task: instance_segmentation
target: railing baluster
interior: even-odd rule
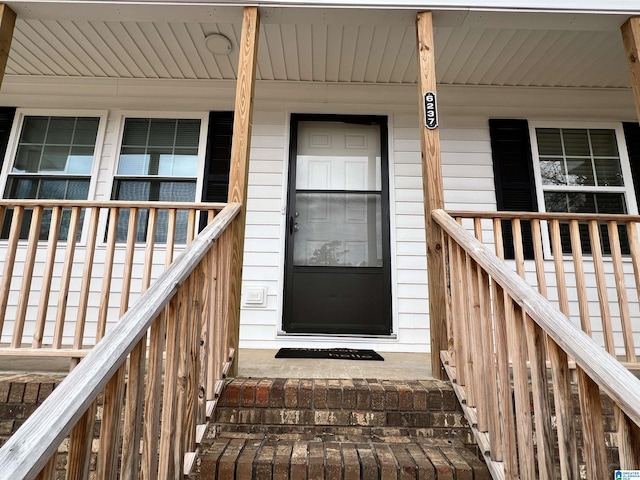
[[[523,312],[524,330],[526,334],[531,377],[536,437],[536,448],[539,478],[552,480],[556,477],[554,471],[556,460],[554,449],[555,445],[551,422],[551,413],[549,393],[549,384],[547,376],[546,356],[546,336],[544,332],[527,314]]]
[[[141,466],[141,478],[145,480],[157,480],[158,474],[160,424],[163,372],[163,356],[165,348],[166,317],[166,308],[156,319],[151,326],[150,333],[147,383],[145,397],[145,407],[143,441],[143,450]]]
[[[135,250],[137,231],[137,226],[139,215],[139,208],[130,208],[129,211],[126,246],[124,264],[124,268],[122,282],[120,304],[120,316],[122,316],[127,310],[129,306],[129,301],[131,289],[131,284]]]
[[[580,319],[582,330],[590,336],[592,336],[592,329],[588,305],[588,299],[585,280],[583,257],[581,241],[578,221],[574,220],[570,220],[569,224],[569,228],[573,261],[575,276],[579,310],[580,314]]]
[[[53,342],[54,348],[60,348],[62,344],[68,299],[73,263],[79,228],[81,209],[73,206],[70,220],[66,247],[64,264],[58,297],[57,311]]]
[[[629,309],[627,290],[625,282],[620,241],[617,222],[611,221],[608,224],[608,230],[615,281],[624,343],[626,358],[628,362],[636,362],[634,335]],[[612,347],[611,354],[616,355],[614,343],[612,338]]]
[[[207,296],[209,300],[207,314],[207,335],[209,354],[205,359],[207,374],[207,396],[206,400],[213,400],[216,383],[219,378],[218,364],[219,360],[219,332],[218,327],[219,319],[218,314],[221,310],[220,306],[221,300],[217,295],[218,288],[217,285],[218,281],[219,265],[221,261],[220,253],[220,240],[217,240],[212,246],[207,256],[208,262],[209,280],[207,284],[208,289]]]
[[[629,242],[631,257],[631,261],[633,268],[637,299],[640,301],[640,244],[638,240],[638,226],[636,222],[630,221],[626,223],[627,234]],[[631,359],[628,354],[627,360],[637,362],[636,352],[635,354],[635,347],[631,352]]]
[[[32,343],[32,348],[40,348],[42,344],[50,295],[54,267],[62,214],[62,207],[53,207],[49,227],[49,234],[47,242],[47,250],[45,263],[42,278],[42,285],[40,293],[40,298],[35,323],[34,333]]]
[[[578,455],[572,396],[570,372],[567,355],[554,341],[547,337],[547,347],[549,354],[553,386],[559,454],[561,480],[575,480],[579,479],[578,460]]]
[[[167,230],[165,257],[165,266],[170,265],[173,260],[176,229],[177,215],[176,209],[168,209]]]
[[[56,464],[56,460],[57,454],[54,454],[49,460],[43,469],[39,473],[36,477],[36,480],[52,480],[55,478]]]
[[[475,393],[475,404],[477,416],[477,429],[482,432],[487,432],[488,428],[488,415],[486,401],[482,386],[486,381],[486,367],[484,363],[483,347],[482,342],[481,317],[480,288],[479,278],[480,272],[476,263],[470,258],[468,258],[467,267],[467,284],[469,288],[468,295],[470,304],[468,333],[469,337],[470,356],[473,367],[473,381]]]
[[[476,394],[475,371],[471,338],[473,326],[472,310],[470,290],[471,286],[469,280],[470,259],[465,251],[461,248],[461,262],[460,267],[461,269],[462,291],[467,293],[463,297],[462,309],[463,313],[464,323],[462,324],[463,328],[459,331],[462,341],[463,350],[462,348],[463,355],[462,359],[465,364],[465,386],[467,386],[467,404],[472,407],[476,407]]]
[[[66,480],[84,480],[88,478],[90,469],[95,420],[98,402],[94,401],[85,412],[73,428],[70,435],[67,462],[68,463]]]
[[[618,422],[618,437],[620,468],[624,470],[636,470],[640,469],[640,427],[632,421],[618,409],[616,413],[620,418]]]
[[[39,237],[43,214],[43,207],[37,206],[33,208],[28,238],[28,242],[24,267],[22,271],[22,280],[21,287],[16,314],[11,345],[12,348],[18,348],[21,346],[26,317],[26,311],[28,306],[36,254],[38,249]]]
[[[453,302],[454,306],[454,316],[456,320],[453,325],[453,346],[455,353],[454,357],[457,371],[457,381],[462,386],[467,385],[467,367],[465,347],[463,336],[463,331],[466,327],[467,318],[465,312],[465,307],[467,300],[466,291],[464,290],[463,275],[463,261],[461,249],[457,244],[454,244],[453,257],[452,262],[454,285],[452,285],[452,289],[455,293]]]
[[[107,242],[105,248],[105,256],[102,286],[96,333],[96,341],[98,341],[105,335],[109,306],[109,299],[111,291],[111,285],[115,252],[115,248],[117,239],[118,221],[120,209],[114,207],[109,209],[108,225]]]
[[[512,230],[514,249],[514,257],[515,261],[516,271],[522,278],[525,278],[525,264],[523,248],[522,233],[522,226],[519,218],[514,218],[512,221]]]
[[[613,334],[606,282],[601,244],[601,240],[598,222],[592,220],[588,222],[588,228],[591,248],[592,260],[593,261],[601,320],[605,347],[609,353],[615,354]]]
[[[73,345],[75,349],[82,349],[84,341],[84,333],[86,322],[94,260],[97,240],[97,235],[100,213],[100,208],[94,207],[90,209],[90,217],[85,250],[85,260],[83,268],[83,272],[75,329]],[[75,359],[73,363],[77,363]]]
[[[176,433],[177,386],[178,366],[180,355],[180,321],[184,298],[182,292],[178,291],[169,304],[167,316],[166,347],[166,353],[161,420],[158,476],[159,480],[168,480],[179,477],[182,473],[180,466],[180,459],[175,457],[177,453],[173,442],[178,440]]]
[[[576,368],[577,374],[581,416],[581,421],[583,428],[583,443],[582,447],[584,454],[584,461],[586,465],[587,474],[587,478],[594,479],[604,479],[609,477],[608,465],[604,439],[604,425],[600,393],[598,386],[578,365]]]
[[[189,426],[187,420],[188,396],[189,359],[191,347],[189,344],[192,316],[192,277],[190,276],[181,287],[181,292],[183,297],[179,321],[179,326],[180,346],[178,358],[178,369],[176,386],[177,390],[177,402],[175,422],[175,432],[174,443],[176,466],[176,472],[183,472],[184,455],[186,451],[186,440],[189,435]]]
[[[509,352],[512,363],[512,369],[514,388],[514,396],[516,423],[516,432],[518,447],[518,454],[520,473],[521,478],[535,478],[535,465],[533,443],[533,436],[531,406],[529,394],[528,371],[526,361],[527,343],[523,323],[523,312],[519,306],[514,303],[513,298],[506,296],[506,321]]]
[[[497,386],[497,374],[496,351],[494,337],[494,333],[491,316],[492,312],[491,295],[491,290],[492,286],[488,274],[478,265],[480,290],[480,302],[481,306],[480,317],[481,343],[483,350],[485,374],[485,378],[483,382],[485,389],[484,395],[487,409],[489,437],[492,457],[498,461],[502,461],[504,457],[502,446],[500,441],[501,437],[500,426],[498,393]]]
[[[501,433],[503,439],[506,478],[511,479],[517,478],[519,470],[516,442],[514,408],[511,391],[511,384],[510,363],[508,347],[508,338],[506,326],[506,312],[507,300],[506,295],[501,286],[494,282],[494,325],[496,340],[496,356],[498,380],[497,384],[499,413],[503,429]]]
[[[2,335],[12,280],[19,238],[22,226],[22,222],[24,215],[24,208],[21,206],[14,206],[13,211],[7,247],[7,251],[4,259],[4,263],[2,281],[0,288],[0,339]]]
[[[554,268],[556,273],[557,291],[560,311],[568,317],[570,317],[568,294],[567,288],[561,239],[560,228],[558,220],[550,220],[551,242],[554,265]]]
[[[147,346],[147,336],[145,333],[133,350],[129,358],[129,369],[127,379],[124,425],[122,431],[122,441],[121,480],[137,480],[140,475],[140,442],[142,437],[144,398],[145,400],[145,369]]]

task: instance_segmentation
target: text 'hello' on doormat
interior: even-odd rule
[[[373,350],[359,349],[337,348],[322,349],[320,348],[282,348],[276,353],[275,358],[301,358],[324,359],[362,360],[379,361],[384,361],[384,358]]]

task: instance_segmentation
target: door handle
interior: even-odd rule
[[[298,223],[294,221],[294,217],[290,217],[289,220],[289,230],[290,234],[294,234],[293,233],[298,231],[299,229]]]

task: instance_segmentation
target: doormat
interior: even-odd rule
[[[384,358],[373,350],[359,349],[337,348],[324,349],[316,348],[282,348],[276,353],[275,358],[302,358],[325,359],[363,360],[384,361]]]

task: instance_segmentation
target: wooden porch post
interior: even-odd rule
[[[440,351],[447,348],[446,308],[444,266],[444,257],[441,228],[432,220],[431,210],[444,208],[443,184],[442,178],[439,131],[437,125],[435,59],[433,36],[432,12],[428,11],[417,13],[417,37],[420,117],[422,172],[427,252],[429,306],[432,368],[434,377],[444,379],[444,373],[440,358]]]
[[[10,50],[16,18],[16,14],[5,4],[0,4],[0,86],[3,80],[6,66]]]
[[[236,356],[230,372],[233,376],[237,375],[240,306],[246,211],[248,178],[251,137],[254,90],[255,84],[257,52],[259,31],[259,16],[257,7],[245,7],[239,50],[238,76],[235,101],[228,202],[237,202],[242,204],[240,213],[234,222],[232,242],[232,256],[229,289],[229,305],[228,314],[230,346],[235,349]]]
[[[625,48],[628,65],[631,77],[631,83],[633,91],[638,118],[640,119],[640,17],[631,17],[621,26],[623,40]]]
[[[640,16],[628,18],[621,28],[631,80],[631,84],[633,92],[637,116],[640,121]],[[633,470],[640,469],[640,428],[623,415],[617,415],[618,422],[618,436],[621,468]]]

